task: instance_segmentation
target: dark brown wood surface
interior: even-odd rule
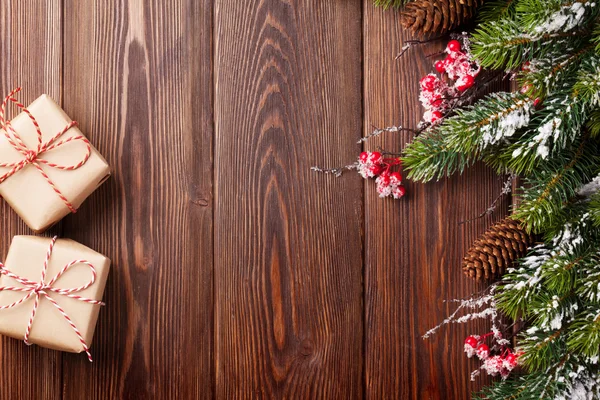
[[[477,365],[467,360],[461,348],[465,337],[483,326],[452,326],[426,342],[420,336],[441,321],[454,308],[443,300],[464,297],[484,287],[464,279],[459,267],[461,255],[486,226],[506,212],[507,198],[495,215],[463,226],[458,223],[484,210],[500,191],[502,181],[480,165],[459,177],[428,185],[408,184],[408,197],[400,201],[378,199],[373,183],[350,173],[338,179],[310,172],[311,165],[344,165],[353,161],[362,147],[355,142],[374,126],[415,125],[422,111],[417,100],[418,79],[432,69],[427,54],[440,50],[442,42],[415,49],[397,62],[395,55],[409,36],[399,28],[397,12],[374,8],[369,0],[150,0],[125,0],[107,3],[88,0],[10,1],[0,3],[0,88],[3,94],[21,84],[26,104],[44,92],[57,99],[113,167],[113,175],[80,209],[48,232],[77,240],[112,258],[113,264],[93,346],[94,364],[81,355],[54,352],[5,338],[0,340],[0,399],[60,399],[333,398],[465,399],[485,381],[470,382],[469,374]],[[31,233],[6,204],[2,204],[2,258],[14,234]],[[412,136],[388,134],[365,145],[399,151]]]

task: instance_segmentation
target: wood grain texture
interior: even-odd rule
[[[212,394],[212,111],[212,10],[210,1],[183,0],[171,1],[122,1],[109,8],[102,2],[71,0],[65,2],[65,80],[64,85],[65,111],[80,121],[82,129],[113,167],[113,177],[85,203],[78,214],[65,222],[65,234],[107,255],[113,262],[105,297],[107,305],[102,311],[93,348],[97,361],[93,366],[86,365],[84,357],[64,355],[63,399],[162,398],[210,398]]]
[[[24,104],[28,104],[45,92],[60,102],[61,98],[62,56],[61,30],[62,26],[60,0],[50,0],[43,2],[31,0],[25,1],[10,0],[0,2],[0,95],[3,101],[5,95],[19,85],[25,89],[19,94],[19,98]],[[13,400],[36,398],[59,398],[61,391],[62,367],[62,354],[34,346],[28,347],[21,341],[5,338],[0,338],[0,399]],[[4,201],[1,200],[0,212],[2,216],[0,247],[0,260],[5,258],[13,235],[32,233]],[[53,228],[53,233],[61,233],[61,225]],[[9,115],[16,115],[17,110],[12,107]]]
[[[454,305],[443,300],[464,298],[485,288],[485,284],[476,284],[464,276],[460,267],[460,260],[473,241],[491,222],[505,215],[510,199],[505,199],[493,216],[463,225],[458,224],[475,216],[485,210],[501,190],[502,182],[491,170],[479,166],[469,169],[464,175],[426,185],[408,183],[408,197],[400,201],[383,201],[378,198],[372,182],[367,183],[365,203],[366,216],[365,293],[366,345],[365,349],[366,391],[368,398],[437,399],[466,399],[487,380],[482,377],[470,383],[469,372],[480,366],[477,362],[467,359],[462,350],[467,334],[486,332],[485,324],[454,325],[443,329],[434,337],[425,342],[421,337],[426,331],[438,324],[454,310]],[[432,61],[425,56],[443,49],[445,42],[413,49],[395,63],[394,58],[405,40],[411,38],[399,27],[397,13],[371,7],[370,0],[364,0],[364,76],[365,130],[370,131],[372,126],[400,125],[413,128],[420,119],[423,112],[418,101],[418,83],[420,78],[433,70]],[[412,139],[410,134],[387,135],[368,143],[368,147],[380,146],[396,152]]]
[[[485,331],[486,325],[451,326],[426,342],[420,336],[454,310],[444,299],[462,298],[484,287],[463,277],[459,260],[475,238],[507,211],[508,198],[492,217],[464,225],[457,224],[483,211],[501,190],[502,181],[480,165],[459,177],[428,185],[408,184],[408,197],[400,201],[378,199],[373,183],[350,173],[339,179],[310,172],[312,165],[337,166],[352,163],[362,148],[355,142],[373,126],[414,125],[423,113],[417,101],[418,79],[433,69],[427,55],[443,47],[443,42],[412,51],[397,62],[393,59],[407,37],[399,26],[397,13],[373,7],[371,0],[117,0],[109,4],[90,0],[6,1],[0,2],[0,89],[3,94],[18,84],[26,87],[22,97],[27,104],[44,91],[58,100],[113,167],[113,177],[87,200],[76,215],[69,216],[49,233],[72,238],[105,254],[114,261],[92,350],[96,362],[91,366],[84,356],[58,353],[8,339],[0,339],[0,399],[123,399],[278,398],[465,399],[487,380],[469,381],[468,373],[479,365],[465,357],[461,346],[466,335]],[[30,232],[6,204],[2,204],[2,257],[13,235]],[[411,139],[410,135],[388,135],[367,143],[397,152]]]
[[[361,132],[361,16],[359,2],[217,0],[215,12],[215,188],[215,238],[216,394],[218,398],[356,398],[362,395],[362,346],[361,267],[362,183],[357,179],[328,180],[310,171],[311,164],[344,164],[356,157],[356,142]]]

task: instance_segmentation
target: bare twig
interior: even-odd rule
[[[439,36],[431,39],[425,40],[409,40],[405,41],[403,46],[400,51],[395,58],[395,60],[397,60],[412,47],[414,46],[421,45],[433,42],[443,38],[443,36]]]
[[[335,168],[329,168],[329,169],[316,166],[311,167],[311,170],[317,172],[321,173],[334,175],[336,177],[340,177],[343,173],[344,171],[349,170],[353,170],[357,168],[358,167],[358,163],[355,163],[341,167]]]
[[[510,174],[505,182],[504,181],[503,187],[500,193],[486,210],[477,216],[473,218],[463,221],[459,222],[459,226],[460,225],[471,222],[492,214],[496,209],[501,199],[506,195],[510,194],[512,191],[512,184],[517,175],[513,174]]]
[[[382,153],[383,156],[391,156],[398,157],[402,156],[402,153],[396,153],[385,150],[383,147],[379,146],[378,145],[377,150]]]
[[[410,132],[416,134],[420,133],[419,131],[409,128],[405,128],[401,126],[392,126],[384,128],[378,128],[372,124],[374,130],[368,135],[360,139],[357,143],[362,143],[372,138],[380,135],[386,132],[399,132],[403,131]]]

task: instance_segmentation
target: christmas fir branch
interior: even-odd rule
[[[578,188],[593,178],[597,170],[598,154],[598,145],[594,142],[584,140],[574,149],[566,153],[565,156],[552,159],[532,172],[525,180],[520,197],[520,205],[513,210],[513,216],[524,224],[527,230],[539,233],[544,232],[546,228],[556,224],[555,219],[560,217],[563,206],[576,195]]]
[[[387,8],[392,7],[400,7],[405,4],[408,0],[374,0],[374,3],[376,6],[380,6],[387,9]]]
[[[506,71],[520,86],[518,91],[492,93],[474,102],[444,110],[443,119],[425,124],[402,154],[403,167],[409,179],[425,182],[463,172],[477,161],[483,161],[501,174],[517,174],[523,178],[523,184],[517,194],[519,201],[511,218],[522,223],[523,230],[539,234],[539,242],[502,277],[487,304],[494,306],[472,315],[481,317],[501,312],[513,321],[524,322],[517,330],[515,351],[523,368],[520,373],[486,387],[478,396],[488,399],[593,398],[600,396],[600,234],[600,98],[600,5],[588,0],[490,0],[481,10],[478,25],[472,36],[470,47],[476,62],[486,69]],[[375,0],[382,6],[401,6],[405,1]],[[467,314],[456,321],[472,320]]]

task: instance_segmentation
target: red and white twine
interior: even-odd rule
[[[17,307],[33,297],[34,301],[33,309],[24,336],[24,341],[27,345],[31,345],[29,339],[36,313],[42,296],[54,305],[74,331],[87,355],[90,362],[93,361],[88,345],[74,322],[60,305],[49,295],[54,294],[61,295],[87,303],[97,305],[105,305],[100,301],[80,296],[75,293],[85,290],[94,284],[97,276],[95,267],[89,262],[85,260],[76,260],[72,261],[66,265],[46,284],[46,275],[50,259],[57,237],[55,236],[50,243],[42,269],[40,282],[35,282],[15,274],[10,271],[0,262],[0,275],[4,275],[17,281],[24,286],[20,287],[6,286],[0,287],[0,291],[6,291],[23,292],[27,293],[23,298],[11,304],[0,307],[0,311]],[[90,281],[84,285],[78,287],[66,289],[62,288],[54,288],[53,286],[66,271],[78,264],[82,264],[86,265],[90,268],[92,275]]]
[[[77,121],[71,121],[64,128],[44,144],[42,140],[42,133],[39,125],[36,119],[24,105],[14,98],[15,94],[22,90],[20,87],[15,89],[5,98],[0,107],[0,127],[4,129],[4,135],[13,148],[25,157],[20,161],[11,163],[1,162],[0,167],[12,169],[0,177],[0,184],[13,175],[28,165],[34,165],[59,197],[74,214],[77,210],[71,203],[62,193],[43,169],[40,164],[44,164],[49,167],[69,171],[78,169],[85,164],[91,155],[91,145],[87,138],[81,135],[71,137],[57,142],[60,137],[65,134],[68,130],[77,125]],[[13,103],[27,115],[35,127],[37,135],[37,149],[29,149],[12,126],[11,121],[5,118],[5,111],[9,101]],[[83,159],[79,162],[73,165],[61,165],[53,163],[40,157],[45,153],[73,141],[82,141],[86,146],[86,153]]]

